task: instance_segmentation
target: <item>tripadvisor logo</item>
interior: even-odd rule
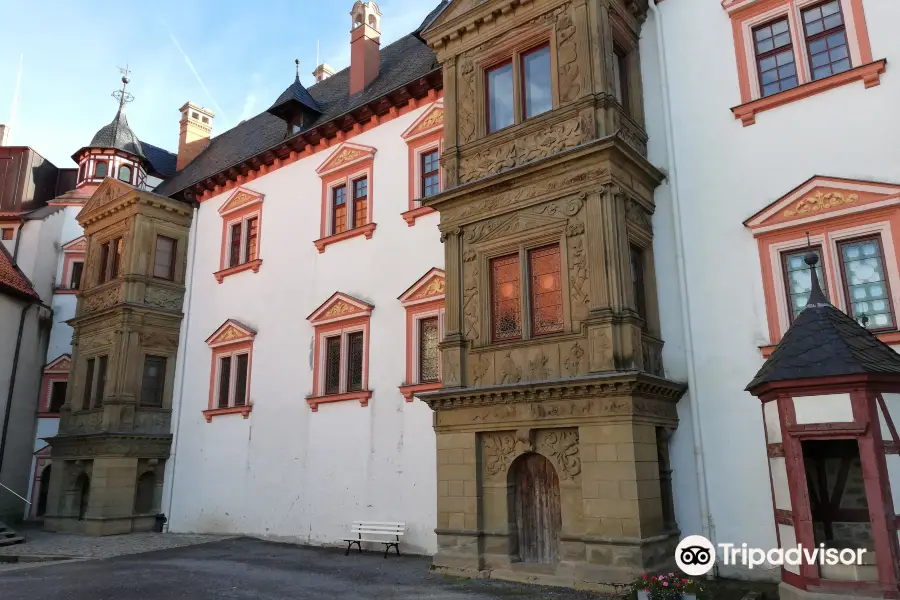
[[[758,548],[749,548],[746,543],[739,545],[726,543],[717,545],[721,552],[723,565],[742,565],[750,569],[767,564],[775,566],[825,565],[834,566],[839,564],[851,566],[863,564],[863,557],[867,550],[848,548],[841,549],[833,548],[826,548],[824,544],[811,548],[801,546],[765,550]],[[675,560],[678,567],[686,574],[695,577],[704,575],[711,571],[717,560],[716,548],[706,537],[694,535],[684,538],[678,545],[675,552]]]

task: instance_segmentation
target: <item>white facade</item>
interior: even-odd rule
[[[317,544],[341,543],[354,520],[403,521],[409,523],[404,546],[420,553],[434,552],[436,515],[435,446],[431,410],[419,400],[407,403],[398,389],[406,374],[406,311],[397,298],[432,268],[444,266],[436,213],[420,217],[411,228],[400,215],[409,209],[408,145],[401,135],[428,107],[424,106],[353,137],[349,142],[376,148],[369,193],[375,230],[370,240],[361,236],[331,244],[320,254],[313,242],[320,238],[323,181],[315,171],[333,154],[328,148],[245,184],[243,188],[264,196],[260,229],[259,272],[246,271],[217,282],[212,273],[219,271],[223,226],[218,210],[233,192],[224,193],[202,202],[194,220],[186,313],[181,336],[173,413],[177,433],[168,465],[163,506],[173,532],[242,533],[281,540]],[[314,413],[304,399],[313,393],[313,328],[307,317],[337,291],[374,305],[369,330],[368,387],[373,393],[367,407],[355,401],[321,404]],[[249,398],[253,408],[247,420],[238,414],[216,416],[208,423],[203,413],[209,406],[211,351],[205,340],[230,318],[255,330]]]
[[[667,377],[690,382],[689,396],[679,404],[680,423],[672,447],[677,518],[683,535],[703,533],[705,517],[714,541],[769,549],[777,546],[761,402],[743,390],[764,362],[759,347],[771,344],[758,244],[742,222],[815,175],[900,184],[898,138],[900,117],[895,107],[900,93],[900,79],[890,66],[880,79],[880,85],[866,89],[860,80],[756,114],[756,123],[745,128],[729,109],[742,104],[731,18],[719,2],[669,2],[660,4],[666,71],[663,75],[658,52],[658,15],[652,14],[645,24],[641,49],[651,160],[670,174],[657,194],[657,212],[654,218],[655,249]],[[900,58],[900,41],[895,30],[900,20],[900,4],[878,0],[862,1],[874,60],[886,58],[889,66]],[[721,574],[775,578],[776,570],[732,571],[720,565]],[[670,107],[671,137],[667,140],[666,102]],[[706,486],[698,482],[698,464],[705,469]],[[700,435],[693,427],[693,410],[699,415]],[[893,304],[898,306],[898,289],[893,289]],[[851,3],[843,2],[845,15]]]

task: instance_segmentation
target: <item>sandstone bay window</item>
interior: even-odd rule
[[[722,5],[730,15],[735,48],[741,103],[730,110],[746,126],[754,124],[756,114],[853,82],[862,81],[866,88],[877,86],[886,67],[886,60],[874,60],[867,30],[863,3],[855,0],[827,0],[819,3],[806,0],[773,0],[763,3],[738,0],[723,0]]]
[[[404,385],[400,386],[400,391],[408,402],[412,402],[416,394],[441,388],[440,343],[443,337],[445,274],[442,269],[432,268],[398,298],[406,311],[407,320],[406,345],[406,375]]]
[[[373,307],[365,302],[342,293],[336,293],[308,317],[315,330],[314,349],[313,392],[306,400],[313,412],[317,412],[320,404],[348,401],[359,401],[362,406],[367,406],[372,393],[368,388],[368,374],[369,322]]]
[[[630,253],[631,271],[635,308],[639,316],[644,322],[645,330],[647,326],[647,309],[645,279],[644,268],[644,249],[633,244],[629,247]]]
[[[551,55],[549,43],[545,43],[522,51],[516,49],[510,58],[486,68],[484,72],[486,131],[492,133],[513,125],[551,110],[553,106]]]
[[[558,243],[494,258],[490,262],[491,292],[491,317],[492,341],[497,342],[517,340],[526,337],[534,337],[562,332],[565,328],[562,284],[561,249]],[[523,294],[522,281],[528,282]],[[525,329],[526,323],[528,327],[527,336]],[[523,320],[523,314],[528,316]]]
[[[423,201],[442,192],[442,177],[440,159],[443,136],[444,107],[441,99],[426,108],[401,136],[407,143],[409,155],[409,201],[408,210],[400,214],[409,226],[413,226],[419,217],[435,212],[432,208],[425,206]]]
[[[253,408],[250,395],[251,387],[252,357],[253,344],[257,332],[232,318],[219,327],[207,341],[212,353],[208,410],[203,411],[207,422],[211,422],[214,417],[232,414],[240,414],[247,420]]]
[[[155,407],[162,407],[165,384],[167,361],[167,357],[147,355],[144,360],[140,401],[140,406]]]
[[[223,220],[222,249],[220,261],[220,270],[213,274],[221,284],[226,277],[249,270],[257,273],[263,261],[260,257],[260,251],[263,195],[245,188],[239,188],[229,198],[218,211]]]
[[[314,242],[320,253],[329,245],[355,237],[364,235],[367,239],[371,238],[376,226],[372,221],[373,209],[373,171],[375,148],[344,142],[316,169],[322,180],[323,187],[321,237]]]
[[[175,239],[157,234],[155,247],[154,258],[153,277],[173,281],[175,277],[175,265],[176,241]]]

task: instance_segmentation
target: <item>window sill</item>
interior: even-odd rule
[[[433,208],[426,206],[423,206],[407,211],[401,214],[402,218],[406,221],[409,227],[412,227],[415,223],[416,219],[429,214],[436,212]]]
[[[254,405],[246,405],[242,406],[215,409],[211,409],[203,411],[207,423],[211,423],[213,418],[217,416],[239,414],[243,415],[243,419],[248,419]]]
[[[371,223],[360,227],[352,229],[333,235],[316,240],[314,243],[320,253],[324,253],[327,246],[336,243],[352,238],[365,235],[366,239],[371,239],[376,227],[376,223]]]
[[[77,295],[80,289],[64,288],[55,288],[53,293],[57,295]]]
[[[259,270],[263,261],[261,259],[257,259],[234,267],[227,268],[214,273],[214,276],[220,285],[226,277],[246,271],[251,270],[256,274]]]
[[[38,418],[60,418],[60,413],[58,412],[44,412],[40,411],[42,412],[38,412]]]
[[[882,59],[823,79],[807,83],[792,89],[770,96],[751,101],[731,109],[736,119],[740,119],[745,127],[755,124],[756,114],[771,109],[838,87],[857,81],[863,80],[866,89],[880,84],[880,75],[885,72],[886,60]]]
[[[432,383],[417,384],[400,386],[399,390],[406,400],[406,402],[413,402],[415,395],[421,393],[439,390],[442,386],[442,382],[430,382]]]
[[[347,393],[321,396],[308,397],[305,399],[313,412],[318,412],[318,404],[352,401],[358,401],[362,407],[367,407],[373,391],[365,390],[364,391],[352,392]]]
[[[900,331],[881,331],[883,332],[874,333],[879,340],[888,345],[900,345]],[[776,348],[778,344],[761,346],[759,348],[761,354],[764,359],[768,359],[772,354]]]

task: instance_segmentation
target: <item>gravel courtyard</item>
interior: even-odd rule
[[[239,538],[106,559],[52,563],[0,571],[0,598],[7,600],[218,600],[244,599],[265,600],[385,599],[398,600],[511,600],[515,599],[596,600],[608,597],[591,593],[482,580],[474,581],[446,577],[429,572],[430,558],[408,556],[382,558],[378,553],[351,554],[345,558],[342,551],[277,544],[246,538]]]

